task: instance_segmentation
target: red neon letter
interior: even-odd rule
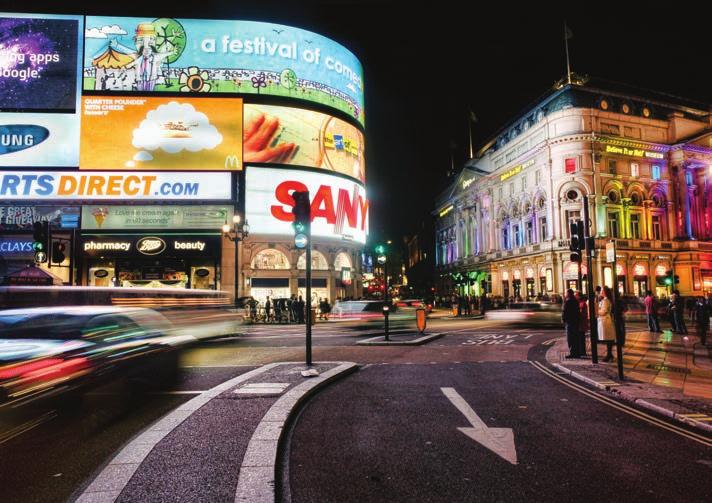
[[[311,220],[313,221],[318,217],[322,217],[326,219],[329,224],[334,224],[336,220],[331,189],[329,186],[321,185],[311,203]]]
[[[289,207],[289,210],[285,210],[284,206],[276,205],[271,205],[271,212],[274,217],[281,221],[291,222],[295,219],[290,209],[294,207],[294,200],[291,194],[294,191],[308,191],[307,187],[301,182],[288,180],[279,184],[275,190],[275,197],[277,201]]]

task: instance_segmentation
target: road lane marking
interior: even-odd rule
[[[490,428],[483,422],[462,396],[458,394],[454,388],[441,388],[442,392],[450,401],[465,417],[473,427],[457,427],[458,430],[512,464],[517,465],[517,458],[513,432],[511,428]]]
[[[3,444],[47,422],[57,417],[56,411],[52,410],[38,417],[21,424],[16,427],[4,432],[0,432],[0,444]]]
[[[702,435],[681,428],[661,420],[655,417],[592,391],[585,387],[561,377],[560,375],[552,371],[542,364],[534,361],[529,361],[530,364],[548,376],[573,389],[579,392],[620,411],[652,424],[704,445],[708,447],[712,447],[712,440]]]

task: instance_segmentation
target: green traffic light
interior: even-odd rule
[[[294,227],[296,232],[299,233],[303,233],[305,229],[305,225],[303,223],[299,222],[295,222]]]
[[[669,286],[672,285],[672,278],[668,277],[666,277],[664,281],[665,285]]]
[[[380,255],[386,254],[385,253],[385,246],[383,245],[377,245],[375,248],[376,253]]]
[[[39,242],[34,242],[33,245],[33,250],[37,252],[42,251],[44,250],[44,246],[43,243]]]

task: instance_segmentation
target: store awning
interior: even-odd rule
[[[2,285],[8,286],[59,286],[63,285],[63,280],[57,276],[48,271],[33,265],[29,265],[26,267],[5,275],[2,281]]]

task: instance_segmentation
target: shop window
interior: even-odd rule
[[[311,259],[312,270],[328,270],[328,263],[326,259],[322,253],[313,249]],[[300,270],[306,270],[306,253],[303,253],[299,258],[297,262],[297,268]]]
[[[337,255],[334,264],[336,271],[340,271],[344,268],[348,268],[351,269],[352,267],[351,261],[347,253],[342,252]]]
[[[661,167],[658,165],[653,165],[652,168],[652,179],[657,181],[661,179]]]
[[[262,270],[282,270],[290,268],[289,262],[285,254],[275,249],[268,249],[260,252],[255,256],[252,262],[252,268]]]

